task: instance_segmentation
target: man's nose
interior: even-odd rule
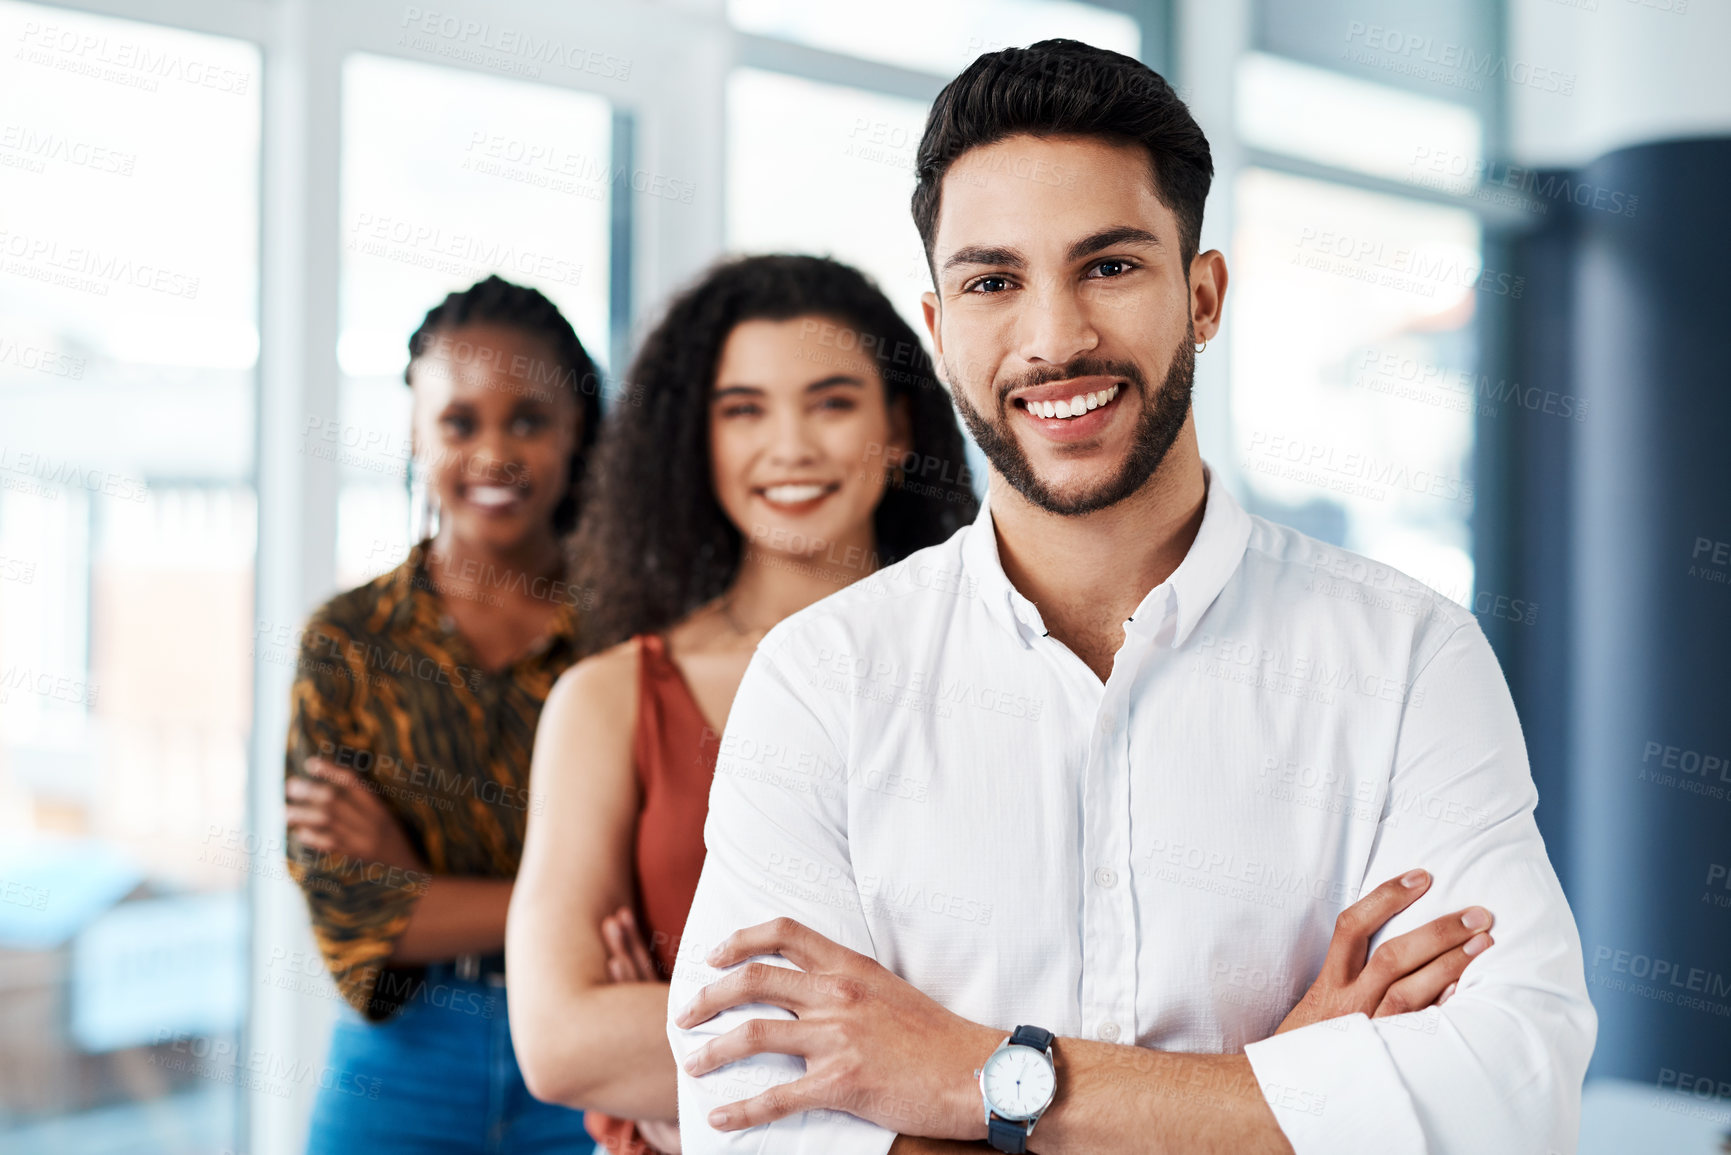
[[[1034,282],[1018,325],[1018,353],[1025,362],[1063,365],[1097,348],[1100,340],[1088,305],[1079,287],[1067,278],[1042,278]]]

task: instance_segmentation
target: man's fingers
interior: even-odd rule
[[[1379,1017],[1422,1010],[1434,1003],[1440,1004],[1444,996],[1451,993],[1457,981],[1472,959],[1495,942],[1491,935],[1480,932],[1458,947],[1447,952],[1391,986],[1371,1017]]]
[[[1365,965],[1369,939],[1396,914],[1407,907],[1428,889],[1431,877],[1427,871],[1415,869],[1383,883],[1343,910],[1337,918],[1321,977],[1337,984],[1344,984],[1356,978]]]
[[[811,976],[800,971],[765,963],[749,963],[703,988],[679,1016],[675,1023],[683,1029],[689,1029],[732,1007],[753,1003],[764,1003],[781,1007],[797,1014],[809,1006]]]
[[[712,1128],[722,1131],[734,1131],[756,1126],[824,1105],[809,1075],[788,1083],[778,1085],[750,1099],[731,1103],[710,1112],[706,1120]]]
[[[772,1053],[804,1056],[814,1027],[810,1024],[797,1021],[759,1018],[748,1021],[728,1031],[691,1053],[683,1064],[687,1074],[701,1076],[735,1061],[757,1054]]]
[[[1489,929],[1494,919],[1487,909],[1475,906],[1440,917],[1421,927],[1380,944],[1363,971],[1364,978],[1380,983],[1385,988],[1467,942],[1476,934]]]
[[[710,952],[707,962],[714,967],[725,967],[757,955],[778,954],[806,971],[832,971],[845,969],[849,963],[862,957],[791,918],[782,917],[735,932]]]

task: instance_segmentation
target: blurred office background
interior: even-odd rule
[[[1473,609],[1498,650],[1523,714],[1546,839],[1578,917],[1600,1023],[1581,1151],[1713,1152],[1731,1120],[1731,391],[1720,338],[1731,301],[1729,5],[1711,0],[647,0],[513,0],[434,7],[379,0],[92,0],[67,6],[0,1],[0,1153],[298,1152],[336,1000],[281,862],[281,754],[296,629],[312,605],[397,563],[408,548],[406,338],[425,308],[490,271],[542,288],[614,376],[658,301],[723,251],[827,252],[869,270],[915,322],[926,274],[906,203],[924,110],[944,81],[980,52],[1062,34],[1137,55],[1173,80],[1212,139],[1218,171],[1203,242],[1226,252],[1233,275],[1225,331],[1199,359],[1197,405],[1204,451],[1221,481],[1255,510],[1398,567]]]

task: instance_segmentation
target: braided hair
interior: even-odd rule
[[[673,298],[659,322],[644,340],[627,375],[632,403],[614,406],[591,466],[590,500],[575,539],[581,586],[595,593],[595,609],[585,624],[590,652],[641,633],[665,629],[724,592],[738,572],[746,544],[715,496],[709,439],[710,403],[723,346],[741,322],[815,317],[832,319],[843,327],[839,347],[863,349],[876,359],[888,403],[903,398],[909,412],[912,444],[873,514],[877,554],[885,566],[944,539],[975,518],[978,506],[967,477],[964,443],[949,396],[936,379],[929,355],[912,329],[872,281],[856,269],[827,258],[798,255],[764,255],[723,260]],[[921,474],[917,480],[906,475],[907,463]]]
[[[579,411],[578,437],[569,461],[566,491],[553,513],[553,529],[561,538],[575,530],[582,504],[582,483],[589,454],[595,444],[601,422],[602,377],[571,326],[552,301],[536,289],[509,282],[491,274],[464,291],[450,293],[443,302],[429,310],[419,328],[408,338],[409,364],[404,371],[404,381],[412,385],[410,374],[415,360],[424,354],[440,334],[474,322],[507,326],[548,342],[556,355],[551,374],[537,372],[537,384],[552,378],[571,392]]]

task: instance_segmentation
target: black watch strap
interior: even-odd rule
[[[988,1140],[991,1146],[997,1150],[1015,1155],[1025,1155],[1029,1128],[1027,1123],[1007,1121],[994,1115],[988,1120]]]
[[[1008,1039],[1009,1045],[1023,1045],[1044,1052],[1051,1047],[1054,1037],[1052,1032],[1036,1026],[1028,1025],[1019,1025]]]

